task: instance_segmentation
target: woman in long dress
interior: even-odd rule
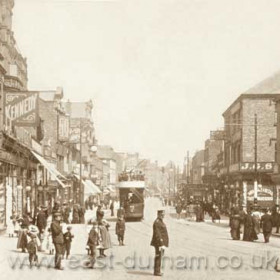
[[[73,213],[72,220],[72,224],[79,224],[80,220],[79,213],[79,206],[80,205],[76,204],[73,206]]]
[[[249,210],[244,219],[244,228],[243,241],[251,241],[251,242],[258,239],[257,235],[255,231],[255,223],[250,211]]]

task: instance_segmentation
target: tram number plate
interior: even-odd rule
[[[134,212],[134,206],[130,206],[130,212]]]

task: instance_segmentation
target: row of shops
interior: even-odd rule
[[[261,209],[270,208],[280,204],[280,191],[279,176],[274,173],[257,172],[259,173],[251,172],[246,172],[242,173],[241,172],[233,174],[233,173],[229,175],[225,173],[224,175],[219,177],[212,175],[211,177],[205,178],[204,183],[200,184],[182,184],[182,196],[189,202],[203,201],[217,205],[222,212],[228,213],[232,207],[237,207],[241,209],[248,208],[257,207]]]
[[[20,216],[24,214],[29,214],[33,217],[41,205],[46,206],[51,210],[55,201],[62,203],[66,202],[72,205],[76,203],[82,204],[85,200],[101,194],[100,189],[90,180],[80,180],[80,175],[74,174],[62,175],[56,168],[55,162],[48,161],[41,155],[33,149],[21,144],[15,139],[1,131],[0,136],[0,229],[5,229],[7,222],[13,214]],[[82,182],[82,188],[80,185]]]

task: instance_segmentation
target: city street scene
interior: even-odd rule
[[[280,279],[280,32],[280,1],[275,0],[5,0],[0,0],[0,272],[2,279],[54,279],[112,279],[117,280],[130,279],[269,280]]]

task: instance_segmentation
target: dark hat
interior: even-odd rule
[[[165,211],[166,210],[161,209],[157,211],[158,214],[162,214],[163,213],[164,215]]]
[[[72,226],[67,226],[67,230],[71,230],[72,228]]]

